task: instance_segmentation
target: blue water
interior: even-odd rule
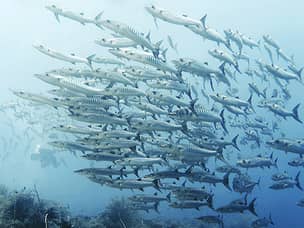
[[[105,49],[95,45],[93,41],[108,34],[91,25],[83,26],[76,22],[63,18],[59,24],[53,15],[43,7],[52,4],[77,12],[84,12],[86,16],[93,17],[104,10],[104,17],[122,21],[145,33],[150,31],[152,40],[166,39],[169,34],[178,44],[179,56],[195,58],[216,67],[218,63],[206,51],[217,46],[215,43],[203,39],[182,27],[159,21],[159,30],[155,27],[152,17],[144,10],[144,6],[153,3],[172,12],[184,13],[194,18],[199,18],[207,13],[207,24],[223,34],[223,30],[230,28],[251,36],[256,40],[262,39],[262,35],[270,34],[289,55],[294,54],[297,66],[303,66],[304,62],[303,42],[304,36],[303,4],[300,0],[290,1],[243,1],[239,0],[225,1],[208,1],[202,0],[178,1],[108,0],[100,0],[30,1],[13,0],[1,2],[0,38],[1,77],[0,90],[0,103],[5,103],[16,100],[9,89],[23,90],[38,93],[52,88],[33,77],[34,73],[42,73],[53,69],[71,65],[49,58],[36,51],[31,45],[41,43],[49,47],[83,56],[95,53],[100,56],[110,56]],[[40,163],[31,160],[30,155],[37,145],[45,145],[47,140],[42,133],[30,138],[24,136],[27,125],[15,116],[2,113],[0,121],[1,130],[0,137],[10,145],[5,148],[9,153],[5,159],[0,160],[0,182],[14,189],[31,188],[36,185],[42,197],[69,205],[73,214],[97,215],[110,202],[112,198],[131,195],[131,191],[115,190],[92,183],[84,177],[74,174],[72,171],[92,164],[66,152],[60,155],[65,161],[66,165],[61,164],[58,168],[47,167],[41,168]],[[270,149],[263,144],[261,148],[253,150],[248,146],[241,146],[241,153],[243,157],[273,152],[278,159],[278,168],[248,170],[249,175],[255,180],[261,177],[260,188],[256,188],[249,198],[257,197],[257,213],[262,217],[271,214],[276,227],[304,227],[303,208],[296,206],[296,202],[304,197],[303,193],[297,189],[274,191],[268,188],[271,184],[271,174],[286,170],[293,178],[301,168],[290,168],[286,162],[297,156]],[[289,138],[304,138],[304,129],[302,125],[291,119],[279,121],[269,112],[259,108],[258,113],[270,121],[278,121],[280,130]],[[152,211],[148,216],[177,220],[189,219],[208,214],[208,208],[200,211],[172,209],[162,204],[160,216]],[[215,207],[223,205],[234,199],[242,197],[237,193],[230,192],[219,185],[215,190]],[[303,103],[303,86],[292,81],[288,87],[293,97],[287,102],[286,108],[290,110],[298,103]],[[232,84],[239,89],[239,97],[249,98],[248,84],[250,77],[238,75],[238,84]],[[253,217],[246,212],[240,215],[225,215],[224,217],[228,224],[238,219],[252,222]],[[259,50],[250,50],[246,48],[247,55],[261,56]],[[168,60],[179,57],[172,51],[168,53]],[[46,123],[50,119],[37,115],[37,120]],[[300,118],[304,119],[304,108],[300,107],[299,112]],[[215,90],[224,91],[224,87],[221,83]],[[268,85],[257,80],[258,85],[263,88]],[[231,131],[229,137],[235,136],[236,132]],[[275,62],[282,65],[284,63],[277,60],[275,55]],[[257,102],[258,98],[254,95],[253,102]],[[264,50],[262,55],[266,59],[266,54]],[[242,70],[246,64],[241,65]],[[303,176],[300,181],[304,183]]]

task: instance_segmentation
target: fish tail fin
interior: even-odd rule
[[[303,66],[301,69],[300,67],[300,69],[297,73],[298,76],[300,81],[302,81],[302,75],[301,75],[304,68]]]
[[[167,60],[166,56],[168,49],[167,47],[166,49],[164,49],[161,53],[161,54],[165,61]]]
[[[212,78],[211,76],[209,80],[210,82],[210,86],[213,92],[214,91],[215,91],[213,84]]]
[[[89,67],[92,69],[92,62],[93,58],[97,55],[96,54],[92,54],[94,55],[91,55],[86,58],[88,62]]]
[[[263,98],[267,99],[266,98],[267,86],[263,91],[263,95],[262,93]]]
[[[195,105],[198,100],[198,98],[195,99],[190,101],[190,105],[189,106],[190,110],[194,113],[196,113],[195,106]],[[191,90],[189,89],[190,90],[190,94],[191,94]]]
[[[239,136],[239,134],[237,134],[232,140],[232,144],[234,148],[236,148],[239,152],[240,150],[237,144],[237,140]]]
[[[190,85],[189,87],[186,93],[187,93],[188,97],[192,100],[192,95]]]
[[[223,155],[223,149],[221,148],[220,147],[217,151],[217,153],[215,159],[219,159],[220,160],[226,164],[228,164]]]
[[[250,105],[250,108],[254,111],[253,105],[252,104],[252,100],[253,94],[251,94],[247,101]]]
[[[160,180],[158,179],[157,179],[153,180],[153,182],[154,188],[160,192],[161,192],[160,187]]]
[[[188,130],[187,123],[185,120],[182,124],[182,128],[181,131],[185,134],[187,135],[188,134]]]
[[[134,173],[138,178],[139,176],[138,172],[139,168],[135,168],[134,171]]]
[[[170,202],[171,202],[171,192],[169,192],[166,196],[167,201]]]
[[[237,62],[234,66],[237,72],[241,74],[241,71],[240,71],[238,63]]]
[[[225,62],[223,62],[219,67],[219,68],[224,75],[225,75]]]
[[[248,209],[253,215],[258,216],[255,210],[255,204],[256,198],[254,198],[250,203],[248,207]]]
[[[278,164],[278,158],[276,158],[274,162],[274,165],[277,169],[278,167],[277,162]]]
[[[229,133],[226,127],[224,115],[224,108],[220,113],[221,121],[221,125],[224,130],[227,134]]]
[[[160,213],[159,210],[159,202],[156,202],[154,205],[154,210],[159,214]]]
[[[207,14],[205,14],[200,20],[202,24],[202,25],[204,28],[205,30],[206,28],[206,22]]]
[[[207,200],[208,207],[211,209],[214,209],[213,202],[213,195],[212,195],[208,197]]]
[[[271,214],[269,214],[269,218],[270,224],[274,225],[274,222],[273,222]]]
[[[293,114],[293,118],[297,121],[301,123],[303,123],[299,118],[298,111],[298,107],[299,109],[300,104],[298,104],[293,108],[292,112]]]
[[[226,188],[230,191],[231,191],[231,187],[229,185],[229,178],[230,172],[229,172],[225,174],[223,178],[223,183]]]
[[[185,172],[185,174],[191,174],[193,167],[193,165],[191,165]]]
[[[278,61],[279,60],[280,52],[281,49],[276,49],[277,57]]]
[[[102,11],[96,15],[94,19],[95,23],[96,22],[100,21],[100,19],[104,12]]]
[[[300,186],[299,177],[301,172],[299,171],[296,176],[295,179],[296,184],[297,188],[299,188],[302,192],[303,190],[303,189],[301,185]]]

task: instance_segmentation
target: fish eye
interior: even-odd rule
[[[112,22],[108,19],[105,21],[108,23]]]
[[[106,41],[105,38],[101,38],[103,39],[101,40],[105,42]]]
[[[154,9],[155,9],[155,6],[153,4],[151,8]]]

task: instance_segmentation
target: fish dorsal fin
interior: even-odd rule
[[[257,157],[262,157],[262,155],[260,154],[258,154]]]
[[[184,14],[181,15],[184,17],[188,17],[188,15]]]
[[[208,65],[208,62],[204,62],[205,65]]]
[[[72,56],[75,56],[75,53],[71,53]]]

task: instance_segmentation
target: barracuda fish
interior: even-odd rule
[[[296,80],[301,82],[301,75],[303,68],[302,68],[296,73],[290,72],[275,65],[268,65],[268,63],[265,67],[273,76],[286,81],[287,83],[290,80]]]
[[[95,63],[102,64],[108,64],[117,65],[121,66],[126,64],[124,63],[123,62],[112,58],[102,57],[93,57],[91,61]]]
[[[282,59],[289,63],[294,64],[294,61],[293,56],[290,57],[284,53],[282,49],[277,49],[277,54],[278,60],[281,56]]]
[[[296,186],[299,190],[303,191],[303,190],[301,186],[299,181],[300,171],[299,171],[296,176],[294,180],[285,180],[276,182],[269,187],[270,188],[274,190],[280,190],[290,188],[294,188]]]
[[[163,109],[158,107],[158,106],[151,104],[147,102],[143,102],[139,101],[141,102],[132,102],[130,103],[139,109],[143,111],[152,113],[154,115],[167,115],[168,113],[167,111]]]
[[[92,126],[83,127],[74,125],[59,125],[52,128],[55,130],[60,131],[68,133],[77,134],[92,135],[99,134],[102,130],[103,129],[96,128]]]
[[[181,25],[185,26],[188,25],[195,25],[200,24],[202,23],[198,20],[193,19],[184,14],[180,15],[177,15],[172,13],[167,10],[160,8],[156,7],[155,5],[151,5],[144,8],[153,16],[153,17],[155,24],[158,28],[157,21],[157,19],[159,19],[172,24]]]
[[[140,46],[144,47],[150,50],[155,58],[158,58],[160,51],[160,46],[162,43],[162,41],[160,41],[155,44],[152,43],[150,39],[150,33],[145,36],[141,33],[137,31],[133,28],[128,25],[121,22],[116,21],[107,19],[108,20],[100,20],[101,14],[100,14],[95,17],[95,24],[99,27],[105,27],[120,35],[133,41]]]
[[[283,181],[292,179],[285,170],[284,172],[276,173],[271,176],[271,179],[274,181]]]
[[[181,80],[176,77],[170,74],[166,74],[162,71],[161,70],[157,70],[146,68],[131,66],[133,67],[124,68],[124,70],[127,74],[131,75],[137,79],[135,80],[144,80],[142,81],[151,80],[171,80],[176,81]],[[127,76],[128,78],[128,75]]]
[[[248,85],[250,89],[250,91],[255,92],[258,96],[262,96],[265,100],[266,99],[266,95],[267,87],[261,92],[258,87],[256,83],[252,82],[254,83],[248,83]]]
[[[216,169],[214,169],[218,172],[223,173],[233,173],[240,174],[241,172],[238,168],[230,165],[224,165],[222,166],[216,167]]]
[[[243,34],[240,34],[241,39],[243,44],[251,48],[251,49],[256,48],[254,47],[260,48],[260,41],[257,42],[250,37],[247,36]]]
[[[266,35],[261,36],[263,37],[264,42],[276,49],[280,49],[280,47],[278,43],[269,35],[268,34]]]
[[[287,117],[291,117],[297,121],[297,122],[302,123],[303,123],[300,119],[298,113],[298,109],[300,105],[301,104],[297,104],[292,110],[292,112],[291,112],[287,110],[283,107],[278,104],[272,103],[274,104],[266,104],[266,108],[268,108],[268,110],[272,112],[276,115],[283,117],[286,120]],[[263,105],[258,105],[259,107],[263,107]]]
[[[57,21],[60,22],[59,16],[65,17],[78,22],[83,25],[91,23],[95,22],[94,21],[90,19],[84,17],[84,13],[80,13],[78,14],[70,11],[66,11],[62,9],[55,6],[56,5],[52,5],[50,6],[46,6],[46,9],[52,12],[55,16]]]
[[[241,37],[241,35],[238,31],[234,31],[230,29],[226,30],[224,30],[224,32],[226,36],[227,39],[233,41],[237,46],[239,50],[239,53],[243,52],[242,51],[243,45],[243,41]]]
[[[291,160],[288,162],[288,166],[289,165],[293,167],[297,167],[304,166],[304,159],[302,158],[297,158],[295,159]]]
[[[140,204],[137,202],[136,204],[132,204],[130,208],[132,210],[136,210],[136,211],[140,210],[141,211],[146,211],[144,212],[149,213],[150,210],[154,210],[158,213],[160,213],[158,207],[159,203],[156,203],[152,205],[147,204],[143,203],[145,204]]]
[[[193,32],[201,36],[205,39],[207,39],[216,42],[219,46],[221,43],[224,44],[229,50],[230,48],[230,43],[216,30],[206,25],[206,22],[207,14],[201,18],[201,24],[191,25],[186,25],[185,27],[189,29]]]
[[[37,94],[30,93],[22,91],[13,91],[12,89],[12,91],[14,95],[26,100],[36,103],[41,104],[51,105],[49,106],[56,108],[65,106],[64,105],[63,101],[62,103],[58,98],[50,98]]]
[[[183,121],[202,122],[200,121],[215,123],[213,124],[220,123],[225,131],[228,132],[226,128],[224,116],[224,110],[221,111],[220,115],[218,115],[215,113],[202,108],[194,108],[194,111],[192,111],[188,109],[180,109],[172,113],[167,114],[172,118]]]
[[[176,91],[182,94],[184,93],[188,95],[190,99],[192,99],[190,86],[189,85],[184,83],[185,82],[171,81],[159,81],[159,80],[155,82],[148,82],[146,83],[150,88],[155,89],[171,90]]]
[[[161,192],[160,188],[160,184],[159,179],[152,179],[144,178],[140,178],[138,179],[118,179],[113,182],[114,183],[107,184],[111,187],[113,187],[121,189],[129,189],[134,190],[132,189],[137,189],[141,191],[144,191],[144,188],[147,188],[152,187]]]
[[[201,145],[202,147],[211,148],[219,148],[223,149],[227,147],[228,146],[232,146],[239,151],[241,151],[240,150],[237,144],[237,140],[239,136],[240,135],[236,135],[231,141],[226,141],[223,137],[219,138],[214,138],[202,137],[201,140],[195,140],[198,144],[196,145]]]
[[[271,217],[271,215],[269,215],[269,218],[264,217],[253,221],[251,224],[251,226],[252,228],[256,228],[269,227],[269,225],[275,225]]]
[[[250,141],[254,141],[258,146],[259,148],[261,145],[261,140],[257,131],[258,130],[248,130],[246,131],[245,132],[245,139]]]
[[[116,164],[118,164],[122,166],[134,166],[138,167],[142,166],[146,166],[150,167],[156,164],[160,165],[164,165],[168,163],[167,162],[165,158],[153,157],[146,158],[140,157],[134,157],[130,158],[125,158],[115,161]]]
[[[69,103],[70,108],[71,107],[76,106],[91,107],[95,107],[97,106],[106,110],[112,107],[118,108],[119,103],[118,105],[117,101],[114,100],[104,96],[100,96],[96,95],[96,96],[77,97],[73,96],[67,98],[63,101]]]
[[[230,192],[231,190],[231,189],[229,185],[229,177],[230,173],[226,173],[223,178],[221,178],[217,176],[213,173],[203,173],[203,174],[199,172],[199,173],[192,172],[189,176],[189,180],[190,180],[194,182],[208,183],[214,185],[214,186],[219,183],[222,183]]]
[[[162,201],[172,202],[171,201],[171,192],[170,192],[165,196],[167,197],[160,197],[156,192],[155,194],[151,196],[152,195],[145,195],[139,194],[128,197],[128,199],[132,201],[133,202],[150,203],[158,203]]]
[[[88,151],[90,152],[95,151],[95,148],[94,148],[82,143],[71,142],[67,141],[51,141],[53,142],[49,142],[48,144],[54,147],[61,148],[59,149],[66,150],[70,150],[71,152],[78,151],[82,151],[80,152],[84,153]]]
[[[134,170],[126,170],[122,168],[120,169],[112,168],[114,167],[110,166],[106,168],[87,168],[76,170],[74,172],[81,175],[88,176],[96,175],[109,176],[112,180],[112,176],[128,177],[127,176],[127,175],[132,174],[137,174],[136,172],[138,171]]]
[[[179,97],[169,96],[171,95],[165,95],[165,93],[161,93],[160,91],[153,90],[148,92],[147,91],[147,96],[148,100],[154,99],[156,101],[151,103],[161,105],[165,105],[170,107],[174,106],[181,107],[188,107],[193,110],[193,105],[194,105],[196,100],[195,100],[188,102],[185,101]],[[173,109],[171,108],[168,110],[170,111]]]
[[[116,164],[116,160],[122,159],[126,156],[122,155],[116,153],[118,152],[104,152],[100,153],[90,153],[80,156],[88,160],[99,161],[110,161],[115,163],[113,164]]]
[[[179,169],[171,170],[167,170],[156,172],[146,175],[145,174],[145,178],[165,179],[175,179],[179,180],[182,177],[186,177],[190,175],[192,170],[193,166],[190,166],[185,172],[181,172],[177,170]]]
[[[224,108],[230,112],[236,115],[237,116],[242,115],[240,116],[244,116],[247,120],[248,117],[248,114],[250,114],[245,111],[247,110],[244,110],[235,106],[225,105],[224,104]]]
[[[136,132],[131,132],[126,129],[121,129],[123,130],[111,130],[99,132],[95,135],[94,136],[90,136],[91,138],[99,140],[109,138],[122,138],[129,139],[133,138],[135,139],[139,139],[139,134]]]
[[[120,37],[116,37],[112,38],[104,38],[97,40],[94,41],[96,44],[104,47],[115,48],[121,48],[132,47],[136,47],[137,45],[137,43],[132,40],[128,39],[130,38]]]
[[[242,213],[247,210],[251,212],[253,215],[257,216],[257,214],[255,211],[255,204],[256,198],[254,198],[247,206],[247,197],[245,197],[245,200],[241,199],[234,200],[228,204],[222,207],[217,208],[216,211],[222,213]]]
[[[110,177],[99,175],[88,175],[87,178],[91,181],[98,184],[104,185],[108,183],[113,183],[113,181]]]
[[[213,224],[217,225],[222,228],[224,228],[224,222],[222,217],[220,216],[208,215],[206,216],[202,216],[195,219],[199,220],[202,223],[210,225],[212,224],[213,226]]]
[[[234,57],[227,53],[218,49],[211,49],[213,50],[209,50],[208,53],[213,57],[223,62],[223,64],[225,64],[227,63],[233,66],[234,66],[235,69],[240,73],[241,73],[239,69],[238,63],[237,62],[234,58]]]
[[[72,118],[76,120],[88,123],[97,124],[117,124],[122,126],[126,126],[128,125],[128,121],[124,118],[116,116],[112,116],[108,114],[104,114],[84,113],[73,113],[69,116]]]
[[[252,181],[252,179],[246,174],[242,174],[240,173],[234,177],[232,183],[233,189],[235,192],[244,193],[251,193],[256,185],[260,185],[260,177],[258,181]]]
[[[184,201],[180,202],[174,202],[168,205],[171,206],[169,207],[184,209],[193,209],[200,210],[200,207],[206,206],[211,207],[210,203],[206,202],[194,201]]]
[[[187,126],[184,124],[180,125],[166,122],[165,121],[157,120],[148,120],[150,121],[139,119],[131,119],[131,128],[140,132],[145,132],[162,131],[167,132],[179,130],[186,132],[187,132]]]
[[[299,156],[303,156],[304,152],[304,140],[302,139],[295,139],[283,138],[280,138],[266,142],[266,144],[275,149],[287,152],[295,153],[301,155]]]
[[[241,166],[240,167],[248,169],[249,168],[262,168],[266,167],[271,168],[269,167],[273,166],[277,168],[277,157],[273,162],[273,154],[271,154],[270,157],[262,157],[262,155],[259,155],[256,157],[248,159],[244,159],[237,161],[237,165]]]
[[[212,78],[216,76],[217,75],[221,74],[221,71],[217,69],[210,68],[207,63],[200,63],[197,61],[193,59],[189,58],[180,58],[180,59],[172,61],[178,70],[182,72],[186,72],[202,77],[204,81],[204,88],[205,86],[205,82],[208,80],[210,83],[212,89],[214,90],[212,82]]]
[[[91,55],[86,58],[79,57],[74,54],[75,53],[69,54],[64,54],[60,52],[44,47],[46,46],[40,45],[33,45],[35,49],[36,49],[42,53],[56,59],[72,63],[72,64],[81,63],[85,64],[90,67],[91,70],[92,68],[92,60],[95,56],[95,54]]]
[[[235,97],[229,97],[225,95],[219,94],[218,93],[215,95],[210,95],[210,99],[211,98],[216,102],[223,104],[225,106],[230,106],[243,107],[247,109],[252,108],[250,109],[254,110],[252,104],[252,95],[250,95],[249,99],[246,101],[239,99],[241,98]]]
[[[98,69],[92,75],[91,73],[91,77],[98,79],[110,81],[110,85],[107,86],[107,88],[111,88],[115,83],[120,83],[126,86],[127,85],[129,85],[133,87],[136,87],[136,83],[127,78],[124,72],[116,70],[117,71],[106,71]]]

